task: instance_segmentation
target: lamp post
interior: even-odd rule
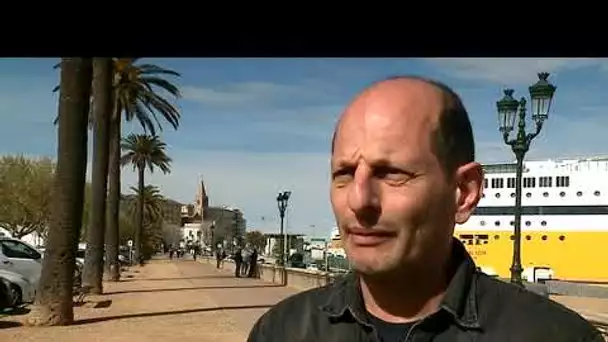
[[[528,88],[532,102],[531,104],[532,118],[535,123],[535,129],[533,133],[526,133],[526,100],[523,96],[518,102],[513,96],[515,90],[511,89],[504,90],[504,97],[496,103],[497,107],[499,123],[499,130],[502,134],[505,143],[510,146],[515,155],[517,163],[516,168],[514,221],[513,256],[511,270],[511,282],[519,286],[523,286],[521,275],[522,271],[521,258],[521,214],[523,161],[533,139],[541,132],[544,122],[548,117],[551,103],[556,87],[548,82],[549,73],[538,73],[538,82]],[[514,138],[510,140],[510,134],[514,129],[516,117],[517,119],[517,131]]]
[[[280,218],[280,225],[281,247],[280,258],[282,266],[286,267],[287,264],[286,259],[286,255],[285,251],[286,247],[286,240],[284,234],[284,223],[285,213],[288,205],[288,201],[290,197],[291,193],[290,191],[285,191],[278,194],[276,199],[277,201]]]

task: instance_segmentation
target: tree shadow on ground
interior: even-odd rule
[[[173,315],[187,314],[218,311],[225,310],[236,310],[259,309],[267,309],[272,307],[274,305],[249,305],[245,306],[237,306],[221,307],[203,308],[189,309],[173,311],[152,312],[148,313],[129,314],[112,316],[88,318],[77,320],[72,325],[80,325],[104,322],[109,321],[133,318],[143,318],[164,316]]]
[[[267,288],[271,288],[284,287],[283,285],[273,284],[261,284],[259,285],[242,285],[228,286],[224,285],[212,286],[188,287],[180,288],[172,288],[150,289],[138,289],[132,290],[116,291],[104,293],[104,295],[129,294],[127,293],[143,293],[166,292],[191,291],[201,290],[228,289],[246,289]]]
[[[23,326],[23,323],[14,321],[0,321],[0,329],[16,328],[19,327]]]
[[[198,276],[190,277],[168,278],[135,278],[132,276],[126,278],[128,279],[122,279],[118,282],[123,282],[146,281],[173,281],[186,280],[209,279],[221,279],[234,278],[234,275],[221,275],[212,275]]]

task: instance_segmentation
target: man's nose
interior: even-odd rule
[[[349,205],[352,211],[356,213],[372,210],[377,210],[380,204],[377,184],[375,184],[371,170],[364,168],[358,168],[355,174],[351,188],[349,189],[348,200]]]

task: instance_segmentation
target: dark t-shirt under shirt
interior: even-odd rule
[[[368,315],[370,322],[375,328],[377,332],[380,342],[397,342],[404,341],[407,334],[411,328],[416,322],[400,323],[393,323],[382,320],[369,313]]]

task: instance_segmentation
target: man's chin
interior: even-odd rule
[[[351,264],[352,270],[362,275],[370,277],[380,277],[392,274],[397,268],[396,266],[389,262],[385,259],[371,260],[360,258],[351,258]]]

